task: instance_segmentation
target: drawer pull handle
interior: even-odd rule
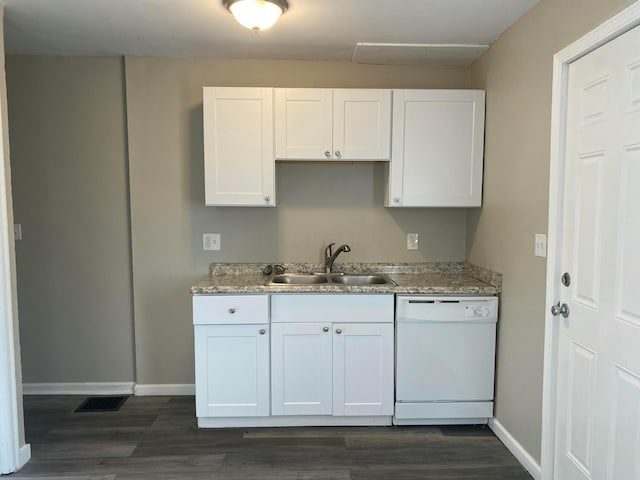
[[[326,332],[330,331],[329,330],[329,327],[323,327],[323,331]]]
[[[236,311],[236,309],[232,307],[233,308],[229,308],[228,312],[231,314],[234,314]]]
[[[260,335],[264,335],[266,332],[266,330],[264,329],[260,329],[259,332]]]
[[[337,330],[336,328],[336,333],[339,334],[343,333],[342,332],[342,330],[338,328]]]

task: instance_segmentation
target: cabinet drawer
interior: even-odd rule
[[[296,294],[290,295],[284,294],[282,295],[272,295],[272,312],[271,319],[272,323],[302,323],[313,322],[320,323],[324,322],[335,323],[393,323],[394,313],[394,294],[345,294],[341,295],[319,294]]]
[[[193,322],[195,325],[212,324],[264,324],[269,323],[269,300],[267,295],[243,295],[231,296],[225,295],[221,296],[215,295],[209,296],[193,296]]]

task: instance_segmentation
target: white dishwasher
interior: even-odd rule
[[[394,424],[401,425],[434,424],[475,424],[486,423],[493,414],[496,328],[498,309],[498,297],[398,296],[396,306],[396,396]]]

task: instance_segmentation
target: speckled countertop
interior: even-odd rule
[[[193,295],[216,294],[279,293],[383,293],[406,294],[446,294],[495,295],[501,292],[502,275],[466,262],[452,262],[450,263],[402,263],[393,265],[380,263],[352,263],[336,264],[333,270],[337,272],[362,273],[374,272],[387,274],[397,285],[347,285],[331,284],[297,285],[266,285],[270,277],[261,275],[266,264],[211,264],[209,276],[190,289]],[[323,266],[318,264],[283,264],[287,273],[323,272]]]

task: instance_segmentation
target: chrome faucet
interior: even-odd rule
[[[335,243],[331,243],[326,247],[325,252],[325,273],[330,274],[334,263],[339,254],[343,252],[347,253],[351,251],[349,245],[345,244],[338,247],[335,252],[332,253],[332,248]]]

